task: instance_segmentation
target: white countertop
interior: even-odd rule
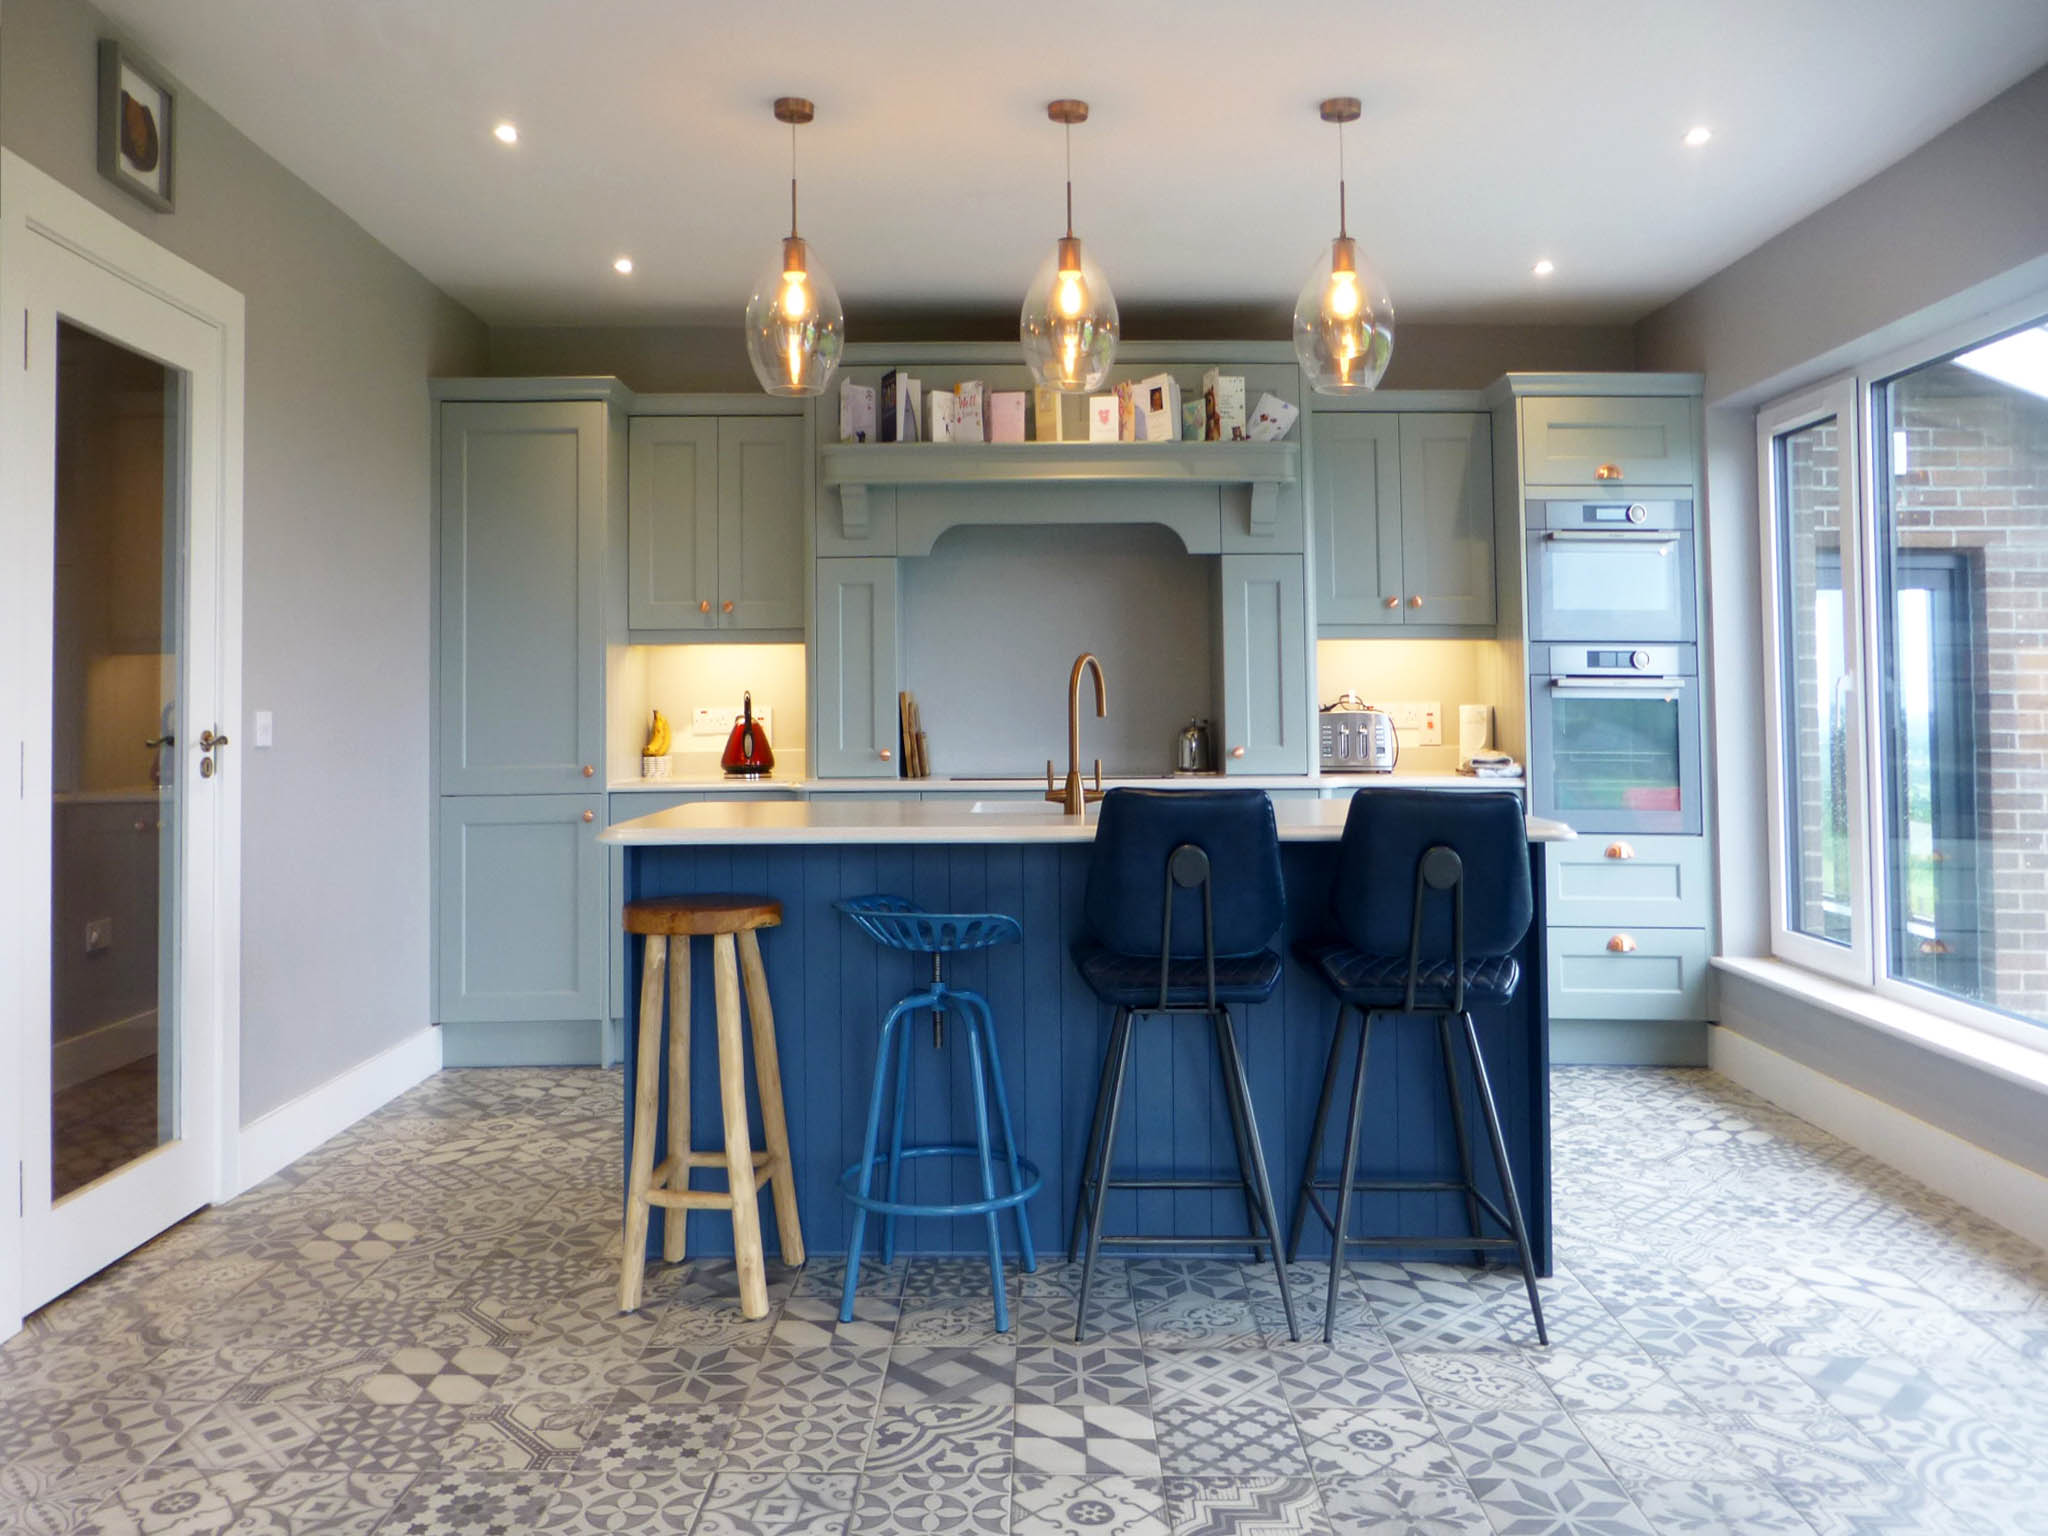
[[[600,835],[601,842],[627,846],[693,845],[728,846],[855,844],[1000,844],[1092,842],[1099,807],[1091,806],[1085,818],[1071,818],[1052,803],[871,800],[848,799],[819,801],[757,800],[704,801],[678,806],[611,826]],[[1282,842],[1333,842],[1339,839],[1350,806],[1347,800],[1275,801],[1275,814]],[[1577,833],[1561,822],[1531,817],[1526,824],[1531,842],[1570,841]]]
[[[691,793],[716,792],[901,794],[906,793],[995,794],[1044,791],[1044,779],[1027,777],[827,778],[773,776],[757,779],[729,777],[714,771],[661,779],[622,779],[607,784],[610,793]],[[1482,780],[1467,774],[1396,771],[1390,774],[1338,773],[1315,775],[1217,775],[1105,776],[1104,786],[1178,789],[1233,788],[1322,791],[1386,787],[1476,789],[1493,787],[1522,788],[1523,780]]]

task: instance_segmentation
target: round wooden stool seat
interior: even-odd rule
[[[631,901],[623,907],[623,926],[628,933],[645,936],[696,936],[737,933],[780,925],[782,912],[780,901],[741,894],[710,894]]]

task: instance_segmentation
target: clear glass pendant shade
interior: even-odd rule
[[[1389,293],[1374,271],[1359,258],[1355,238],[1339,236],[1324,250],[1304,281],[1294,310],[1293,337],[1298,359],[1316,393],[1340,395],[1365,392],[1377,387],[1391,360],[1394,344],[1394,307]]]
[[[1062,237],[1039,270],[1025,297],[1020,320],[1020,338],[1025,359],[1038,385],[1068,393],[1092,391],[1101,385],[1112,364],[1120,331],[1117,304],[1106,278],[1075,237]]]
[[[773,396],[815,396],[824,393],[839,363],[844,341],[844,314],[834,284],[805,241],[794,237],[785,239],[783,256],[758,279],[744,315],[749,359],[763,390]]]

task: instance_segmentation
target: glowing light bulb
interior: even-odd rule
[[[493,135],[501,144],[510,145],[517,143],[519,136],[519,132],[515,124],[509,121],[501,121],[493,128]]]
[[[810,314],[811,302],[809,290],[803,272],[789,272],[784,274],[784,285],[780,308],[785,318],[791,321],[800,321]]]
[[[793,331],[786,342],[786,367],[788,382],[793,387],[802,383],[804,359],[801,335]]]
[[[1332,274],[1325,302],[1325,313],[1335,318],[1347,321],[1356,317],[1362,305],[1355,272],[1337,271]]]
[[[1070,319],[1081,315],[1086,311],[1088,301],[1087,288],[1080,272],[1075,269],[1060,272],[1056,292],[1056,304],[1060,314]]]

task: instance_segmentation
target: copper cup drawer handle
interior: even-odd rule
[[[1596,480],[1603,481],[1619,481],[1624,478],[1622,468],[1616,464],[1609,463],[1598,466],[1595,473]]]
[[[584,823],[590,823],[594,821],[595,815],[594,811],[586,810],[581,813],[581,818]]]
[[[1636,856],[1636,852],[1631,844],[1622,840],[1616,840],[1608,845],[1604,851],[1604,857],[1611,860],[1622,861],[1633,860]]]
[[[1625,934],[1615,934],[1607,942],[1606,948],[1611,952],[1624,954],[1636,952],[1637,948],[1637,942],[1632,936]]]
[[[1230,754],[1233,759],[1241,759],[1245,757],[1246,753],[1245,747],[1240,745],[1230,749]]]

